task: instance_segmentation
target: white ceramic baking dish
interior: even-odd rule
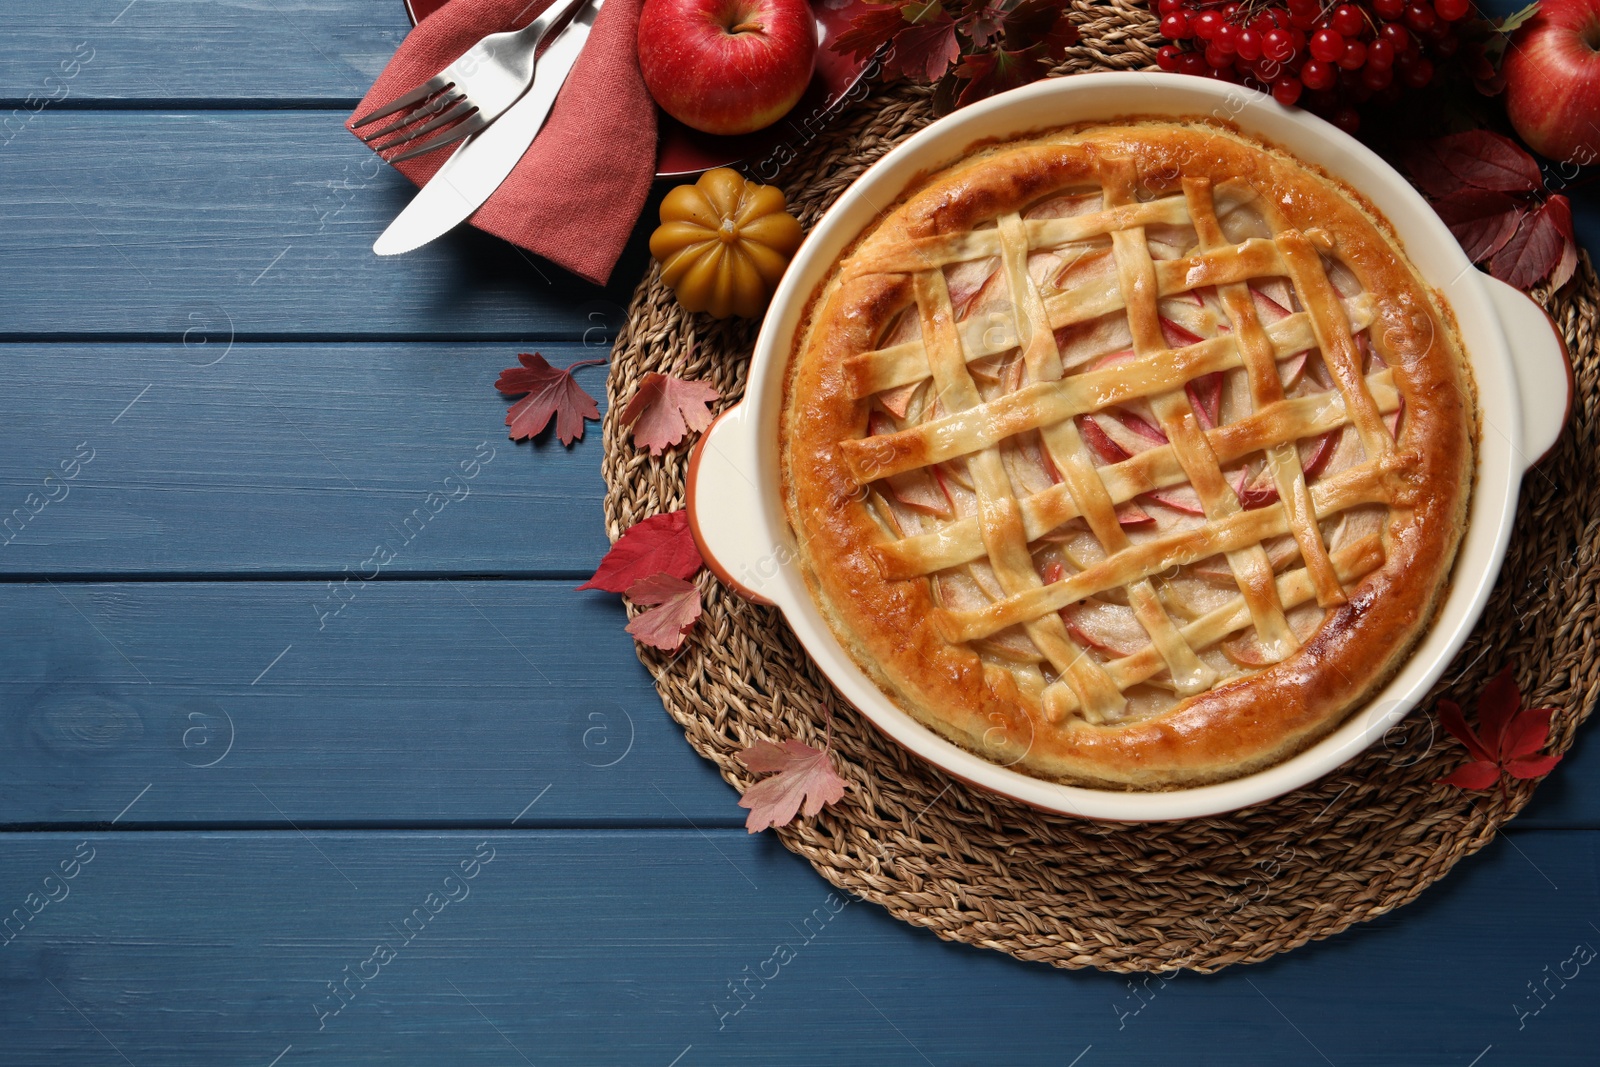
[[[810,655],[846,699],[897,743],[959,778],[1045,809],[1098,819],[1144,821],[1190,818],[1230,811],[1286,793],[1336,769],[1381,738],[1415,706],[1450,663],[1483,610],[1504,556],[1524,473],[1553,447],[1566,420],[1573,385],[1564,347],[1546,314],[1527,296],[1475,270],[1443,223],[1407,182],[1373,152],[1326,122],[1225,82],[1169,74],[1105,73],[1043,81],[978,103],[930,125],[880,160],[846,191],[810,232],[776,292],[755,346],[746,395],[704,434],[690,462],[687,505],[696,538],[712,570],[741,596],[778,606]],[[1211,114],[1332,173],[1362,193],[1394,226],[1422,277],[1444,294],[1456,315],[1478,388],[1481,428],[1476,488],[1449,592],[1437,619],[1404,667],[1368,704],[1322,741],[1283,763],[1242,778],[1208,786],[1160,792],[1121,792],[1060,785],[996,765],[954,745],[922,725],[888,699],[837,643],[805,587],[780,495],[778,427],[786,365],[807,301],[841,251],[917,178],[958,161],[970,145],[1075,123],[1140,116]]]

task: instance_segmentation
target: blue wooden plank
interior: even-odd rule
[[[686,744],[635,657],[618,597],[572,590],[572,582],[356,581],[336,587],[320,582],[37,584],[0,586],[0,749],[0,825],[103,824],[139,795],[119,825],[391,826],[462,825],[551,825],[743,825],[736,794]]]
[[[23,107],[30,95],[53,106],[72,106],[87,101],[163,101],[209,98],[353,103],[361,97],[410,27],[400,0],[104,0],[11,0],[5,11],[6,32],[0,36],[0,99]]]
[[[177,582],[0,585],[0,710],[0,746],[13,755],[0,765],[0,825],[88,825],[106,821],[147,785],[151,788],[122,822],[137,825],[505,825],[546,785],[552,790],[518,825],[741,825],[733,792],[689,749],[633,654],[619,601],[609,594],[572,591],[572,582],[378,581],[333,589],[323,582]],[[1600,745],[1583,735],[1574,755],[1544,784],[1525,826],[1600,828],[1600,804],[1589,784],[1600,779]]]
[[[518,351],[536,348],[558,366],[607,352],[600,336],[594,345],[440,344],[229,345],[225,332],[203,339],[198,331],[185,342],[108,345],[0,345],[8,386],[0,395],[0,574],[90,575],[169,573],[338,575],[357,566],[436,492],[452,501],[382,572],[388,577],[425,573],[588,576],[607,547],[603,526],[598,423],[569,451],[548,435],[535,443],[509,441],[503,421],[507,404],[492,384]],[[605,366],[578,370],[580,383],[604,403]]]
[[[636,234],[606,288],[596,287],[506,243],[466,228],[408,255],[381,260],[370,246],[415,190],[343,130],[338,113],[293,111],[113,112],[54,109],[42,112],[0,152],[0,282],[8,296],[0,307],[0,339],[71,337],[76,334],[178,338],[195,327],[232,330],[237,338],[311,337],[424,339],[499,338],[580,339],[620,325],[624,306],[647,261],[644,230]]]
[[[25,912],[0,954],[0,1031],[12,1063],[255,1063],[634,1063],[655,1065],[974,1064],[1219,1064],[1451,1065],[1590,1063],[1600,1024],[1594,1011],[1597,834],[1539,832],[1496,843],[1408,909],[1256,967],[1145,982],[1091,972],[1065,973],[935,938],[866,903],[850,903],[770,839],[732,830],[603,833],[190,833],[34,834],[1,838],[0,902]]]
[[[592,326],[618,326],[631,290],[647,263],[645,241],[655,204],[651,202],[608,287],[597,288],[491,237],[466,229],[409,255],[385,260],[371,255],[370,244],[409,198],[412,188],[344,132],[335,113],[298,111],[108,112],[55,109],[40,114],[0,152],[0,208],[9,222],[0,239],[0,279],[9,297],[0,308],[0,339],[75,339],[80,335],[178,338],[198,323],[225,324],[240,338],[313,337],[374,338],[579,338]],[[1593,189],[1578,192],[1580,228],[1592,248],[1600,241]]]

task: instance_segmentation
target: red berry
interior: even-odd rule
[[[1186,0],[1159,0],[1157,9],[1159,14],[1164,16],[1184,10]]]
[[[1441,58],[1449,58],[1456,54],[1460,45],[1460,39],[1453,36],[1447,36],[1435,43],[1433,50],[1435,55]]]
[[[1331,88],[1335,84],[1337,72],[1337,68],[1323,61],[1313,59],[1305,62],[1300,69],[1300,78],[1306,88],[1318,90]]]
[[[1164,72],[1176,72],[1179,68],[1179,61],[1180,51],[1175,45],[1165,45],[1157,50],[1158,67]]]
[[[1354,135],[1359,128],[1360,122],[1359,114],[1353,107],[1347,105],[1337,108],[1330,117],[1330,121],[1336,126],[1348,134]]]
[[[1435,72],[1432,62],[1426,58],[1421,58],[1412,66],[1402,72],[1402,78],[1407,86],[1414,89],[1420,89],[1426,87],[1432,80]]]
[[[1204,56],[1205,61],[1209,67],[1219,70],[1223,70],[1232,66],[1232,57],[1218,48],[1216,44],[1212,43],[1205,49]]]
[[[1163,16],[1161,20],[1160,29],[1162,35],[1172,40],[1183,40],[1190,36],[1189,17],[1180,10]]]
[[[1229,2],[1221,9],[1221,13],[1224,20],[1231,22],[1236,18],[1241,6],[1239,2]]]
[[[1358,8],[1349,4],[1340,4],[1334,11],[1329,20],[1330,27],[1347,38],[1358,37],[1366,27],[1365,19]],[[1469,0],[1459,0],[1459,2],[1465,3]]]
[[[1262,42],[1262,54],[1266,58],[1279,63],[1286,62],[1294,56],[1295,50],[1291,34],[1283,29],[1275,28],[1267,33]]]
[[[1272,95],[1277,102],[1285,106],[1293,106],[1301,95],[1302,82],[1292,77],[1282,77],[1273,82],[1272,89]]]
[[[1218,30],[1215,40],[1217,44],[1230,53],[1236,51],[1237,39],[1242,28],[1233,22],[1225,22]]]
[[[1208,10],[1202,12],[1191,20],[1191,29],[1194,36],[1200,40],[1209,41],[1213,39],[1223,20],[1217,12]]]
[[[1306,0],[1306,2],[1296,2],[1292,0],[1288,6],[1289,23],[1293,26],[1303,29],[1308,29],[1315,25],[1320,13],[1320,5],[1314,0]]]
[[[1396,57],[1393,44],[1386,39],[1380,38],[1367,45],[1366,64],[1369,68],[1388,70],[1393,65]]]
[[[1261,58],[1262,52],[1260,37],[1253,29],[1246,28],[1240,31],[1235,42],[1236,53],[1240,59],[1249,62],[1253,62]]]
[[[1392,45],[1397,59],[1407,54],[1413,48],[1413,41],[1411,36],[1404,27],[1395,23],[1391,23],[1384,26],[1381,31],[1382,39]]]
[[[1392,70],[1387,67],[1380,67],[1368,66],[1361,74],[1363,84],[1373,91],[1381,91],[1390,84],[1392,77]]]
[[[1209,71],[1204,58],[1199,52],[1183,52],[1179,57],[1179,73],[1195,76],[1203,76]]]
[[[1343,55],[1345,50],[1345,39],[1338,33],[1330,29],[1322,29],[1315,32],[1310,39],[1310,52],[1314,58],[1325,63],[1337,62]]]
[[[1425,33],[1434,27],[1438,21],[1432,8],[1419,0],[1414,0],[1405,10],[1404,19],[1405,25],[1417,33]]]
[[[1373,0],[1373,10],[1382,18],[1389,21],[1399,20],[1403,16],[1406,6],[1406,0]]]
[[[1452,23],[1466,16],[1471,7],[1470,0],[1434,0],[1434,9],[1439,18]]]
[[[1344,52],[1337,61],[1339,66],[1346,70],[1358,70],[1363,67],[1366,61],[1367,46],[1358,40],[1351,40],[1346,44]]]

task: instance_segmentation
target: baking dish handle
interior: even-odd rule
[[[1521,403],[1523,431],[1520,453],[1528,469],[1542,461],[1554,448],[1569,417],[1575,389],[1573,373],[1564,338],[1549,315],[1526,294],[1491,276],[1484,275],[1512,354]]]
[[[724,410],[702,435],[691,454],[686,480],[687,511],[691,532],[707,566],[723,584],[753,603],[773,605],[774,593],[786,555],[763,529],[758,441],[748,404],[741,403]]]

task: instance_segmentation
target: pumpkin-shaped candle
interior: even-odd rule
[[[689,311],[704,311],[719,319],[731,316],[754,317],[761,315],[804,234],[799,223],[787,210],[783,193],[775,187],[750,182],[729,168],[718,168],[705,172],[696,183],[672,188],[660,207],[661,226],[650,237],[650,252],[660,262],[663,281],[674,290],[681,305]]]

